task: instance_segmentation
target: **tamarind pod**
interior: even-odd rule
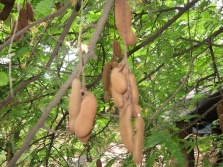
[[[74,133],[75,132],[74,129],[74,122],[75,122],[78,115],[80,111],[81,105],[81,97],[82,99],[81,90],[81,83],[79,79],[80,78],[75,78],[72,83],[72,87],[69,101],[69,123],[70,131]]]
[[[111,83],[111,79],[109,77],[109,83],[107,91],[108,96],[112,97],[110,96],[112,96],[111,87],[112,87]]]
[[[104,96],[104,102],[106,103],[110,101],[111,96],[109,94],[108,90],[107,90]],[[110,89],[110,88],[109,87],[109,89]]]
[[[15,0],[0,0],[0,3],[6,6],[9,6],[14,5]]]
[[[32,7],[30,3],[28,2],[26,2],[26,7],[27,13],[29,20],[33,22],[34,20],[34,12]]]
[[[142,111],[141,107],[137,104],[133,104],[132,108],[133,106],[133,116],[136,118],[140,115],[138,114],[142,115]]]
[[[127,82],[125,76],[120,72],[118,67],[117,67],[113,69],[111,73],[111,84],[114,89],[117,93],[122,94],[127,90]]]
[[[22,24],[24,28],[25,27],[28,25],[28,17],[27,12],[25,8],[21,8],[19,12],[19,20]]]
[[[133,155],[133,159],[136,164],[140,164],[142,161],[143,153],[144,137],[144,121],[142,117],[140,116],[138,117],[136,117],[135,122],[136,133],[134,137],[134,146]]]
[[[102,163],[100,159],[99,158],[96,162],[96,167],[102,167]]]
[[[78,140],[83,143],[87,143],[90,137],[90,134],[85,137],[81,138],[78,137]]]
[[[123,95],[116,92],[112,86],[111,88],[112,95],[114,102],[114,103],[117,108],[122,108],[124,103]]]
[[[131,93],[131,102],[134,104],[138,104],[139,100],[138,88],[135,76],[133,74],[129,74],[130,89]]]
[[[112,67],[113,70],[115,68],[118,67],[119,63],[114,61],[114,62],[111,63]]]
[[[131,107],[129,105],[126,110],[120,119],[120,132],[122,141],[126,148],[131,152],[133,152],[134,147],[133,138],[133,132],[132,125],[131,121],[132,115]]]
[[[75,133],[79,138],[83,138],[90,134],[94,123],[94,121],[96,114],[97,106],[97,102],[95,97],[93,93],[89,92],[86,92],[84,97],[81,103],[81,107],[80,112],[78,115],[76,120],[74,124],[74,129]]]
[[[121,49],[120,43],[115,39],[113,42],[112,47],[113,45],[113,51],[116,57],[117,56],[119,58],[123,58],[123,55]]]
[[[103,70],[102,77],[102,79],[103,89],[106,90],[108,89],[110,77],[111,64],[112,63],[109,62],[105,63]]]
[[[119,118],[121,119],[127,109],[127,108],[130,104],[129,103],[125,98],[123,101],[123,107],[119,109]]]
[[[0,20],[4,20],[3,21],[7,19],[10,14],[11,11],[13,7],[14,2],[13,4],[8,6],[9,5],[4,5],[3,9],[0,11]]]
[[[118,0],[115,7],[115,23],[118,30],[123,41],[125,41],[127,46],[131,46],[135,44],[136,42],[136,36],[134,32],[132,31],[131,24],[132,26],[131,19],[131,14],[130,7],[127,1],[128,0]]]
[[[223,114],[223,105],[221,103],[217,105],[217,110],[218,118],[220,118],[220,115]]]
[[[127,76],[128,70],[127,65],[124,65],[124,67],[122,67],[122,71],[121,71],[124,76]]]

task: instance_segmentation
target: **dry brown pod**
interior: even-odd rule
[[[113,46],[113,51],[116,57],[117,56],[119,58],[123,58],[123,54],[122,53],[120,44],[116,39],[113,41],[112,48]]]
[[[132,25],[131,18],[131,14],[130,7],[127,1],[128,0],[118,0],[115,6],[115,23],[118,30],[121,36],[123,41],[126,41],[126,45],[128,46],[135,45],[136,41],[136,36],[134,32],[133,32],[131,27]]]
[[[97,102],[95,97],[93,93],[89,92],[86,92],[84,97],[81,103],[80,113],[78,115],[76,120],[74,124],[74,129],[75,133],[79,138],[83,138],[90,134],[93,127],[96,114],[97,106]]]
[[[114,68],[118,67],[119,63],[114,61],[113,63],[112,61],[112,69],[114,69]]]
[[[223,114],[223,105],[221,103],[217,105],[217,108],[218,118],[220,118],[220,115]]]
[[[113,69],[111,73],[111,82],[112,86],[117,93],[122,94],[127,90],[127,82],[125,76],[121,73],[119,68],[117,67]]]
[[[111,64],[112,63],[109,62],[105,63],[103,70],[102,76],[102,80],[103,88],[104,90],[108,90],[109,85],[110,77]]]
[[[114,101],[115,106],[118,108],[122,108],[124,104],[124,100],[123,95],[116,92],[113,87],[111,87],[112,97]]]
[[[88,139],[89,141],[90,135],[91,134],[87,135],[87,136],[83,138],[79,138],[78,136],[78,140],[83,143],[87,143]]]
[[[33,22],[34,20],[34,12],[32,7],[30,3],[31,2],[26,2],[26,7],[27,13],[29,20]]]
[[[138,104],[139,100],[138,88],[135,76],[133,74],[129,74],[130,89],[131,93],[131,102],[134,104]]]
[[[7,19],[8,17],[9,16],[14,4],[14,1],[12,4],[8,5],[4,5],[4,6],[0,12],[0,20],[4,20],[3,21]]]
[[[19,22],[21,22],[23,27],[26,27],[28,24],[28,19],[27,10],[25,8],[21,8],[19,12]]]
[[[133,138],[133,132],[131,120],[132,116],[132,111],[130,106],[130,104],[120,118],[120,132],[122,141],[126,148],[131,152],[133,152],[134,147]]]
[[[144,121],[142,117],[140,116],[135,119],[135,125],[136,133],[134,137],[134,146],[133,155],[133,159],[136,164],[138,164],[142,163],[143,152],[144,138]]]
[[[96,167],[102,167],[102,163],[100,159],[99,158],[96,162]]]
[[[109,91],[107,90],[104,96],[104,102],[106,103],[110,101],[111,95],[109,95]],[[110,89],[110,88],[109,87],[109,89]]]
[[[133,115],[136,119],[139,115],[140,114],[141,115],[142,114],[142,110],[140,106],[137,104],[132,104],[133,110]]]
[[[74,133],[75,132],[74,129],[74,124],[76,120],[76,118],[77,118],[80,111],[81,105],[82,96],[81,91],[81,80],[80,82],[79,78],[75,78],[72,83],[72,87],[69,101],[69,123],[70,131]]]

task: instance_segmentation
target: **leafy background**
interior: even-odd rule
[[[80,25],[85,26],[82,35],[82,44],[89,44],[99,18],[103,16],[102,12],[104,1],[100,0],[96,1],[89,0],[84,1],[82,15],[78,13],[72,23],[63,41],[58,40],[64,31],[68,20],[75,9],[74,5],[69,5],[65,8],[55,17],[47,17],[56,12],[55,3],[59,2],[66,5],[69,1],[57,0],[31,0],[35,13],[35,21],[18,42],[14,42],[10,45],[3,45],[6,37],[10,34],[13,23],[18,17],[18,9],[15,5],[8,19],[0,22],[0,101],[0,122],[0,164],[5,165],[10,158],[26,145],[25,149],[16,163],[19,166],[73,166],[72,158],[87,154],[87,164],[93,166],[98,158],[105,157],[105,151],[109,151],[108,147],[112,142],[119,146],[121,142],[118,130],[118,112],[111,100],[108,104],[103,102],[103,97],[105,93],[102,88],[101,75],[104,63],[110,61],[113,55],[112,44],[115,34],[121,42],[114,24],[114,6],[112,6],[107,20],[104,25],[98,41],[94,49],[97,59],[88,59],[85,65],[85,75],[88,89],[94,93],[98,102],[98,107],[96,119],[90,141],[85,145],[79,142],[75,136],[67,131],[68,117],[68,102],[71,89],[69,84],[62,95],[60,90],[74,70],[78,68],[79,59],[76,55]],[[223,7],[222,2],[215,0],[195,0],[191,1],[181,0],[172,1],[152,0],[128,0],[131,7],[133,28],[137,35],[138,39],[135,46],[128,47],[128,60],[137,79],[140,96],[140,104],[143,110],[143,115],[145,123],[144,165],[153,166],[167,165],[170,159],[175,158],[180,166],[184,166],[178,137],[171,134],[169,128],[176,133],[179,129],[172,123],[179,119],[180,112],[178,110],[180,103],[192,89],[196,89],[201,86],[213,92],[222,85],[223,61],[222,51],[223,45],[222,39],[223,26],[222,11]],[[134,166],[132,155],[124,151],[123,154],[111,156],[103,159],[103,163],[108,167],[118,163],[122,166]],[[204,142],[214,142],[222,136],[210,135],[203,139],[198,139],[193,142],[187,140],[186,145],[190,147],[200,145],[200,152],[211,150]],[[61,96],[52,108],[44,123],[40,126],[38,131],[31,139],[31,143],[26,143],[28,134],[36,127],[38,122],[49,107],[59,93]],[[162,115],[169,110],[177,111],[175,117],[167,121],[163,119]],[[19,4],[24,7],[26,0],[16,0],[15,4]],[[11,58],[11,64],[7,62],[5,58]],[[222,143],[218,142],[216,147],[221,148]],[[163,149],[157,149],[157,144],[161,145]],[[204,159],[203,163],[208,165],[209,161]],[[59,49],[57,53],[54,53],[55,47]],[[13,83],[11,89],[8,80]],[[192,109],[194,104],[189,104]],[[46,19],[40,21],[41,17]]]

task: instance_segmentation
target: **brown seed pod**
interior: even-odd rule
[[[122,53],[120,44],[116,39],[113,41],[112,48],[113,46],[113,51],[116,57],[117,56],[119,58],[123,58],[123,54]]]
[[[111,82],[112,86],[117,93],[122,94],[127,90],[127,82],[125,76],[118,70],[121,70],[117,67],[113,69],[111,73]]]
[[[14,5],[15,0],[0,0],[0,3],[7,6]]]
[[[9,5],[4,5],[4,6],[0,12],[0,20],[4,20],[3,21],[7,19],[10,14],[11,11],[13,7],[14,2],[13,4]]]
[[[27,13],[29,20],[33,22],[34,20],[34,12],[32,7],[30,3],[28,2],[26,2],[26,7]]]
[[[124,65],[124,68],[122,65],[122,71],[121,71],[124,76],[127,76],[128,70],[127,65]]]
[[[105,64],[103,69],[102,78],[102,82],[104,90],[108,90],[109,83],[110,77],[111,64],[112,63],[108,62],[106,63]]]
[[[123,95],[116,92],[112,86],[111,88],[112,95],[114,102],[114,103],[117,108],[122,108],[124,103]]]
[[[218,118],[220,118],[220,115],[223,114],[223,105],[222,104],[218,104],[217,108]]]
[[[114,68],[118,67],[119,63],[114,61],[113,63],[112,61],[112,69],[114,69]]]
[[[111,95],[110,96],[108,91],[109,90],[107,90],[104,96],[104,102],[106,103],[110,101]],[[109,89],[110,89],[110,88],[109,87]]]
[[[129,74],[130,89],[131,93],[131,102],[134,104],[138,104],[139,100],[138,88],[135,76],[133,74]]]
[[[133,140],[133,132],[131,120],[132,116],[132,111],[130,106],[128,106],[126,110],[120,119],[120,132],[122,141],[126,148],[131,152],[133,152],[134,147]]]
[[[79,138],[83,138],[90,134],[94,123],[94,121],[96,114],[97,106],[97,102],[95,96],[90,92],[86,92],[84,97],[81,103],[81,107],[80,112],[74,124],[74,129],[75,133]]]
[[[102,163],[100,159],[99,158],[96,162],[96,167],[102,167]]]
[[[142,115],[142,111],[141,107],[137,104],[134,104],[132,105],[133,109],[133,115],[136,119],[139,115],[139,114]]]
[[[26,27],[28,24],[28,17],[27,12],[25,8],[21,8],[19,12],[19,22],[21,22],[23,27]]]
[[[117,58],[115,57],[117,56],[113,56],[110,62],[118,62]]]
[[[140,164],[142,161],[143,153],[144,137],[144,121],[142,117],[140,116],[138,117],[136,117],[135,121],[135,125],[136,133],[134,137],[134,146],[133,155],[133,159],[136,164]]]
[[[221,114],[219,120],[221,130],[223,133],[223,114]]]
[[[118,0],[115,7],[115,23],[118,30],[121,36],[123,41],[126,41],[126,45],[128,46],[135,45],[136,41],[136,36],[134,32],[132,31],[131,24],[132,26],[131,19],[131,14],[130,7],[127,1],[128,0]]]
[[[76,118],[77,118],[80,111],[81,105],[82,96],[81,93],[81,83],[79,79],[80,78],[75,78],[72,83],[72,88],[70,96],[69,105],[69,123],[70,131],[74,133],[75,132],[74,129],[74,124],[76,120]]]
[[[79,138],[78,136],[78,140],[83,143],[87,143],[88,139],[89,141],[90,135],[89,133],[89,135],[83,138]]]

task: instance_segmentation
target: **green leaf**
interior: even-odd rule
[[[0,82],[0,86],[3,86],[8,84],[8,77],[6,73],[2,72],[0,72],[0,79],[1,77]]]
[[[118,158],[114,158],[112,159],[107,163],[105,167],[111,167],[116,160]]]

